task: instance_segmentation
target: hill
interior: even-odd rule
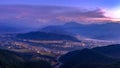
[[[98,47],[91,49],[99,53],[101,53],[105,55],[109,56],[113,58],[117,58],[120,59],[120,44],[116,44],[107,46],[99,47]]]
[[[72,36],[63,34],[60,34],[48,32],[42,32],[36,31],[38,32],[32,32],[21,34],[19,34],[15,37],[25,39],[39,40],[66,40],[75,41],[79,41],[79,40]]]
[[[60,57],[59,60],[62,64],[63,62],[63,65],[59,68],[88,68],[90,67],[93,68],[91,67],[95,68],[95,67],[100,65],[100,66],[109,64],[115,62],[116,60],[107,56],[104,55],[96,52],[92,50],[88,49],[82,49],[84,50],[79,50],[70,52]]]
[[[0,68],[52,68],[50,64],[47,62],[42,60],[32,61],[27,61],[23,60],[23,57],[21,57],[16,53],[11,51],[0,49]]]
[[[120,44],[116,44],[112,45],[106,46],[91,48],[93,49],[86,49],[73,51],[66,54],[60,57],[59,60],[62,64],[60,68],[120,68],[120,62],[119,64],[120,58]]]

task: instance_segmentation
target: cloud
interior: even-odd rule
[[[104,11],[103,13],[102,9],[98,9],[92,10],[83,9],[72,7],[56,6],[29,6],[21,5],[23,6],[18,5],[14,6],[16,5],[12,6],[13,5],[9,6],[11,5],[7,6],[0,6],[0,20],[17,20],[23,22],[25,22],[30,24],[34,24],[38,23],[36,24],[40,23],[41,24],[39,25],[44,24],[48,23],[47,24],[55,23],[57,22],[58,24],[64,22],[62,23],[72,21],[80,22],[83,22],[90,21],[95,19],[97,21],[96,19],[101,20],[102,20],[103,17],[104,21],[106,17],[104,15]]]

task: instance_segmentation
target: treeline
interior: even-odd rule
[[[52,68],[51,64],[44,60],[39,59],[37,60],[24,60],[22,55],[21,57],[20,54],[12,51],[0,49],[0,68]],[[29,57],[31,56],[27,56],[25,57]],[[24,56],[25,56],[25,55],[24,54]]]
[[[52,68],[52,67],[48,62],[41,60],[37,61],[30,61],[22,62],[15,64],[17,63],[5,63],[1,61],[0,62],[0,68]],[[13,61],[14,61],[14,60],[13,59]]]

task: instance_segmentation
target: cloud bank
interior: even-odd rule
[[[17,21],[18,23],[22,23],[33,26],[34,24],[34,26],[38,26],[48,24],[63,24],[63,23],[72,21],[79,22],[86,22],[101,21],[105,21],[107,17],[105,16],[104,15],[104,11],[102,11],[102,9],[89,10],[85,9],[78,8],[72,7],[56,6],[34,6],[16,5],[17,6],[13,5],[5,6],[4,5],[2,6],[1,4],[0,9],[0,20],[4,21],[8,20],[9,21]]]

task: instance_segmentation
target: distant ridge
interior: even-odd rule
[[[44,32],[36,31],[37,32],[32,32],[21,34],[19,34],[15,37],[19,38],[26,39],[41,40],[62,40],[75,41],[80,41],[78,39],[72,36],[64,34],[60,34],[48,32]]]
[[[116,40],[114,41],[119,40],[120,40],[119,34],[120,36],[120,29],[119,31],[120,27],[120,24],[115,22],[108,22],[107,24],[107,22],[100,24],[82,24],[74,22],[70,22],[63,25],[57,26],[48,26],[40,30],[44,30],[45,32],[45,30],[51,32],[58,31],[55,33],[61,34],[62,32],[66,32],[68,34],[73,35],[77,35],[75,34],[79,35],[78,34],[81,36],[88,38],[96,39],[101,40]]]

